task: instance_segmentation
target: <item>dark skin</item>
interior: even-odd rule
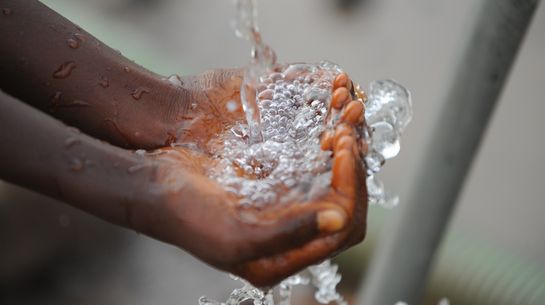
[[[61,200],[110,222],[126,227],[182,248],[214,267],[239,275],[257,286],[269,286],[309,265],[336,254],[364,239],[367,207],[364,169],[360,162],[367,145],[355,131],[363,125],[363,104],[356,100],[350,81],[344,73],[335,79],[331,113],[341,113],[341,122],[322,136],[322,148],[333,152],[333,174],[330,188],[320,197],[310,202],[293,202],[282,206],[271,204],[261,209],[239,206],[236,198],[207,176],[206,170],[215,164],[209,146],[223,131],[245,118],[240,109],[234,112],[225,111],[227,100],[240,101],[239,93],[242,76],[241,69],[222,69],[180,78],[181,84],[174,84],[128,60],[83,30],[39,2],[28,0],[11,1],[0,0],[4,14],[0,15],[0,89],[0,171],[2,179]],[[157,153],[138,156],[133,149],[155,149]],[[180,146],[170,147],[172,143],[197,143],[198,149]]]

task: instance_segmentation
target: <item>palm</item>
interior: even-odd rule
[[[182,114],[185,119],[179,123],[179,135],[177,144],[160,150],[159,154],[155,153],[150,157],[161,161],[159,175],[164,187],[169,190],[165,203],[172,212],[179,214],[181,221],[170,228],[183,234],[179,241],[174,241],[204,260],[214,265],[246,278],[257,285],[269,285],[309,264],[314,263],[361,240],[365,236],[366,198],[364,171],[360,161],[360,147],[354,145],[355,133],[349,123],[339,123],[335,147],[329,147],[334,150],[333,177],[329,190],[311,202],[290,202],[286,204],[269,204],[258,207],[238,204],[238,199],[209,177],[210,169],[218,166],[219,159],[214,156],[214,150],[221,141],[221,135],[236,124],[245,121],[241,107],[233,108],[229,103],[240,104],[239,91],[242,79],[240,70],[217,70],[184,80],[202,90],[192,93],[192,107],[187,107],[187,112]],[[189,199],[190,203],[176,204]],[[187,204],[191,205],[188,213]],[[197,240],[201,245],[194,245]],[[327,212],[317,216],[319,212]]]

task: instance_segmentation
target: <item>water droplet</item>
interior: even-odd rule
[[[64,146],[67,150],[75,145],[79,144],[81,141],[77,138],[73,137],[69,137],[65,139],[64,144]]]
[[[84,167],[84,163],[78,158],[72,158],[70,161],[69,166],[70,170],[77,172],[83,171]]]
[[[149,88],[145,87],[139,87],[135,89],[131,92],[131,96],[135,99],[138,100],[142,97],[144,93],[150,93],[151,91]]]
[[[76,66],[75,62],[71,61],[67,61],[59,66],[59,68],[53,73],[53,77],[56,78],[60,79],[67,78],[76,67]]]
[[[75,39],[81,42],[84,42],[86,38],[84,34],[78,33],[74,33],[73,36]]]
[[[98,83],[101,87],[105,88],[109,87],[109,81],[107,77],[103,76],[101,76],[99,81]]]
[[[176,74],[171,74],[167,79],[168,82],[172,85],[176,87],[181,87],[183,86],[183,82],[180,77],[180,76]]]
[[[128,72],[126,73],[130,72],[130,68],[128,66],[124,66],[123,70],[125,71],[123,72]]]
[[[146,164],[137,164],[132,166],[127,169],[127,173],[132,174],[134,174],[140,171],[146,167]]]
[[[62,95],[62,92],[60,91],[56,91],[51,98],[51,107],[54,108],[58,107],[60,103],[60,99]]]
[[[238,108],[238,103],[236,101],[232,100],[231,100],[226,103],[226,107],[229,112],[235,112]]]
[[[57,104],[56,107],[87,107],[91,105],[87,102],[82,100],[74,100],[71,102],[67,103]]]
[[[12,10],[9,8],[2,8],[2,11],[3,15],[8,16],[12,15]]]
[[[69,126],[66,128],[71,132],[75,134],[79,134],[81,133],[79,129],[75,127]]]
[[[135,151],[135,154],[141,157],[145,156],[146,154],[146,150],[142,149],[139,149]]]
[[[68,46],[73,49],[75,49],[79,47],[79,42],[75,39],[71,38],[70,37],[67,41]]]

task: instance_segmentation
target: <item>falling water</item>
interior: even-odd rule
[[[305,271],[289,277],[285,279],[273,289],[264,291],[235,276],[231,276],[232,279],[239,281],[243,283],[243,287],[233,290],[226,301],[222,302],[203,297],[199,298],[199,305],[240,305],[244,304],[261,305],[290,305],[291,295],[292,289],[296,286],[303,286],[312,285],[315,289],[314,298],[321,304],[328,304],[347,305],[347,303],[343,298],[336,290],[336,286],[341,281],[341,276],[338,272],[338,266],[327,260],[320,264],[309,267]],[[274,292],[277,292],[276,298]]]
[[[236,17],[234,21],[235,34],[240,38],[250,42],[252,47],[251,52],[252,57],[250,63],[246,68],[244,72],[244,77],[240,92],[241,100],[246,117],[249,129],[249,143],[251,144],[259,142],[263,140],[261,129],[261,119],[259,110],[257,104],[256,91],[261,77],[271,73],[276,62],[276,55],[273,49],[263,42],[257,23],[257,11],[256,0],[236,0]]]
[[[368,99],[366,103],[365,117],[368,128],[368,133],[369,150],[365,158],[365,162],[367,169],[367,184],[369,199],[370,203],[376,203],[386,207],[393,207],[397,205],[399,201],[398,197],[390,194],[385,191],[382,182],[377,179],[376,175],[381,169],[385,161],[394,157],[400,152],[400,137],[406,127],[412,119],[412,108],[411,97],[409,91],[401,85],[392,80],[372,81],[367,92]]]

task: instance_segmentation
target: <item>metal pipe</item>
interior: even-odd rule
[[[443,234],[460,191],[494,107],[539,0],[483,0],[468,20],[471,24],[469,38],[465,43],[453,81],[447,92],[446,102],[440,112],[432,135],[423,154],[417,175],[408,201],[401,206],[392,220],[391,226],[382,237],[363,288],[360,292],[358,305],[392,305],[399,301],[403,301],[409,304],[419,304],[422,296],[434,254]]]

